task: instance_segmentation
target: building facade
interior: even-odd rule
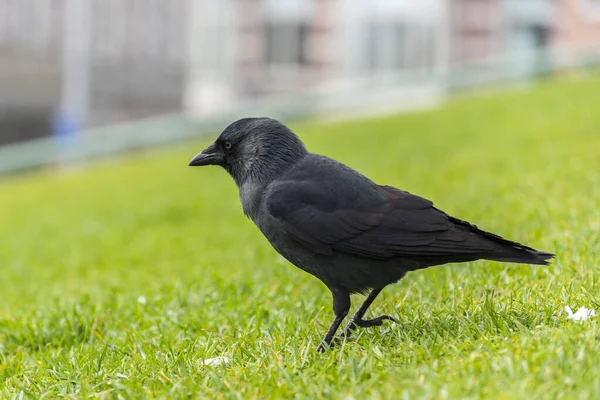
[[[257,101],[292,94],[339,91],[339,101],[358,97],[367,102],[378,97],[395,104],[398,98],[381,96],[384,92],[405,90],[409,99],[418,97],[421,89],[431,92],[443,91],[446,84],[442,72],[454,68],[462,69],[466,78],[491,72],[479,66],[482,60],[504,60],[500,67],[509,74],[527,77],[548,63],[547,52],[536,51],[549,46],[577,49],[594,55],[600,42],[600,0],[199,0],[0,0],[0,126],[0,143],[47,134],[52,128],[51,120],[59,110],[84,128],[171,113],[206,114]]]
[[[18,136],[26,139],[50,134],[54,117],[61,111],[78,125],[88,127],[141,118],[163,113],[180,111],[185,77],[187,28],[185,24],[187,12],[188,0],[0,0],[0,122],[5,128],[0,135],[0,143],[12,141]],[[26,121],[35,121],[35,128]]]
[[[600,59],[600,1],[596,0],[558,0],[557,5],[556,34],[553,40],[553,44],[558,48],[557,51],[564,60],[567,65],[574,60],[584,58],[584,61],[595,62],[597,63]]]

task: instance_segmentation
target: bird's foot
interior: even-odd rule
[[[399,321],[393,317],[392,317],[388,315],[384,315],[371,319],[365,320],[361,319],[355,320],[350,321],[350,324],[354,324],[358,327],[366,328],[367,327],[380,326],[382,325],[384,320],[390,320],[396,323],[399,323]]]
[[[327,343],[324,341],[318,345],[317,350],[318,352],[323,353],[328,350],[334,347],[332,343]]]
[[[334,347],[336,343],[338,343],[342,340],[350,336],[350,335],[357,327],[366,328],[376,326],[381,326],[385,320],[389,320],[398,323],[400,322],[396,319],[388,315],[383,315],[378,317],[366,320],[362,319],[352,319],[348,324],[342,333],[332,341],[328,342],[324,340],[318,345],[317,350],[318,352],[322,353]]]
[[[388,315],[384,315],[371,319],[364,320],[362,319],[353,319],[349,322],[344,331],[340,336],[342,338],[347,337],[358,327],[365,328],[377,326],[381,326],[384,320],[389,320],[398,323],[400,322],[396,319]]]

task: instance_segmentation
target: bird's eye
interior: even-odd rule
[[[231,142],[227,141],[223,143],[223,146],[225,150],[231,150],[231,149],[233,146]]]

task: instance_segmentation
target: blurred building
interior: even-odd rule
[[[455,63],[474,61],[500,54],[502,50],[504,38],[503,36],[505,19],[502,12],[502,0],[453,0],[450,15],[452,28],[450,32],[452,38],[451,42],[452,46],[451,60]]]
[[[589,58],[589,61],[596,63],[600,60],[600,0],[557,0],[557,6],[555,25],[556,33],[553,43],[557,45],[561,50],[562,56],[568,61],[578,57]]]
[[[446,59],[447,41],[445,0],[422,0],[418,2],[407,0],[375,0],[367,2],[360,0],[227,0],[216,2],[212,0],[194,1],[190,14],[191,18],[190,51],[192,68],[189,72],[190,80],[186,100],[188,111],[198,112],[225,107],[233,101],[242,101],[293,92],[305,92],[323,86],[342,86],[375,77],[406,70],[432,70]]]
[[[153,116],[181,110],[186,64],[186,18],[189,0],[0,0],[0,143],[51,134],[53,120],[59,112],[62,118],[69,118],[77,125],[88,127]]]
[[[588,45],[597,46],[600,39],[600,1],[596,0],[557,0],[556,29],[558,34],[556,40],[559,44],[574,45]]]
[[[51,48],[57,33],[53,28],[52,19],[58,16],[52,13],[49,4],[40,4],[39,12],[32,11],[32,3],[25,7],[23,2],[1,0],[0,5],[0,144],[48,135],[51,115],[60,93],[60,57],[58,52]],[[21,24],[28,19],[27,28]],[[30,26],[36,27],[30,30]]]
[[[594,56],[600,54],[600,5],[598,0],[187,0],[0,0],[0,144],[49,134],[57,118],[68,126],[85,128],[173,113],[204,115],[265,100],[281,101],[285,96],[306,97],[306,107],[333,108],[332,103],[362,107],[377,101],[398,107],[443,94],[454,81],[458,86],[475,77],[507,72],[525,78],[551,62],[548,51],[536,51],[551,46],[579,49]],[[314,93],[337,94],[315,98]]]

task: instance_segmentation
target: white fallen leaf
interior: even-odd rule
[[[137,300],[138,303],[141,304],[146,304],[147,302],[145,296],[139,296]]]
[[[565,306],[564,309],[567,313],[567,318],[570,319],[577,321],[584,321],[590,318],[591,317],[596,315],[595,310],[586,308],[587,307],[582,307],[577,310],[577,312],[573,313],[573,312],[569,306]]]
[[[568,318],[569,317],[573,315],[572,309],[569,306],[565,306],[564,309],[567,313]]]
[[[219,357],[211,358],[204,360],[204,365],[209,366],[217,366],[222,365],[229,364],[230,360],[227,357],[223,356],[217,356]]]

